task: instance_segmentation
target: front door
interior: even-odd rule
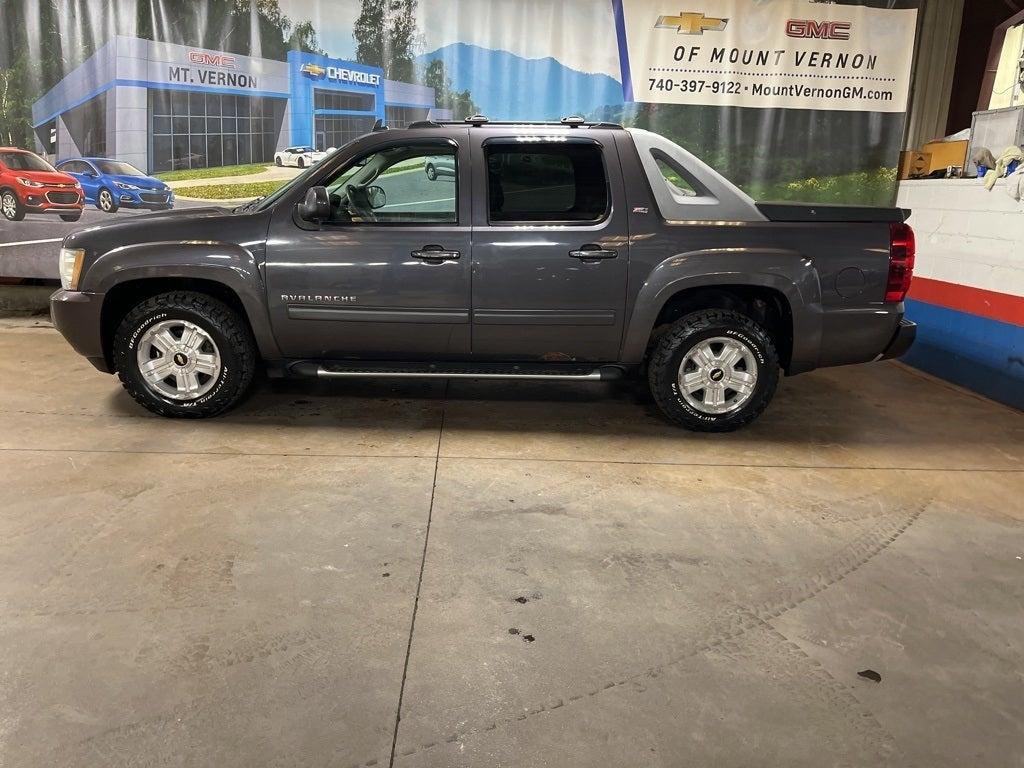
[[[278,343],[287,357],[332,359],[361,358],[414,361],[466,357],[470,348],[470,294],[471,244],[468,201],[459,189],[468,189],[468,151],[450,139],[425,139],[393,143],[382,141],[343,164],[323,181],[332,202],[332,216],[318,228],[302,228],[291,210],[276,211],[268,238],[267,279],[269,306]],[[457,169],[453,176],[426,175],[425,168],[441,157]]]
[[[626,294],[628,257],[626,216],[622,206],[612,202],[625,200],[613,144],[608,146],[612,162],[604,162],[605,146],[590,137],[541,136],[489,138],[474,147],[474,186],[487,192],[474,196],[473,354],[477,359],[611,362],[618,359]]]

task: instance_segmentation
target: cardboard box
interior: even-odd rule
[[[969,141],[965,140],[958,141],[935,141],[924,144],[922,151],[931,155],[930,161],[929,172],[944,170],[950,166],[963,169],[966,165]]]
[[[929,153],[917,151],[904,151],[900,153],[899,176],[900,179],[905,179],[921,177],[926,175],[930,172],[931,156]]]

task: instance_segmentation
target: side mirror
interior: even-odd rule
[[[324,220],[330,218],[331,212],[331,205],[327,190],[324,186],[314,186],[307,190],[305,200],[298,205],[298,214],[303,220],[315,223],[319,223]]]
[[[367,198],[371,209],[378,209],[384,207],[386,204],[387,199],[384,189],[377,185],[373,185],[366,188]]]

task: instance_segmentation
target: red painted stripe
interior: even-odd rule
[[[908,298],[1015,325],[1024,326],[1024,296],[1018,296],[927,278],[915,276],[912,281]]]

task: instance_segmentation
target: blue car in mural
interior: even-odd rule
[[[56,165],[58,169],[73,176],[81,184],[87,203],[94,204],[103,212],[114,213],[121,207],[154,210],[164,210],[172,208],[174,203],[174,193],[165,183],[144,173],[127,162],[111,159],[90,157],[67,160]]]

